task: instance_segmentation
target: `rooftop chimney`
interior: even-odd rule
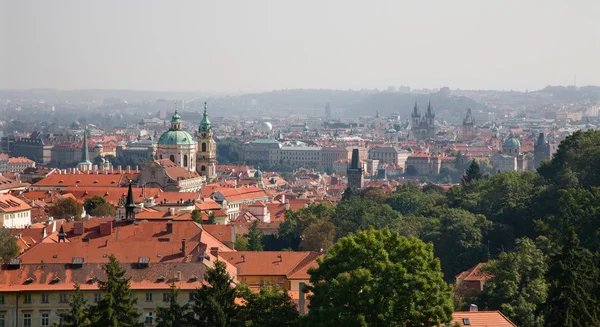
[[[169,209],[169,214],[170,216],[174,216],[175,214],[175,208],[169,208],[168,211]]]
[[[128,174],[131,173],[131,167],[132,166],[128,165],[125,167],[127,168],[127,172]]]
[[[470,310],[468,311],[473,312],[478,312],[478,306],[475,304],[470,304]]]
[[[217,247],[211,247],[210,250],[211,255],[212,255],[218,258],[218,256],[219,248]]]
[[[181,249],[182,256],[185,257],[186,253],[186,240],[184,237],[181,241],[182,244]]]
[[[244,254],[241,255],[242,262],[246,262],[246,255]]]
[[[286,210],[290,210],[290,206],[289,199],[286,199],[285,202]]]

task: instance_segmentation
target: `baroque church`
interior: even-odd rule
[[[216,143],[213,138],[213,130],[209,120],[205,102],[203,118],[199,126],[197,140],[182,128],[182,119],[176,107],[170,123],[170,128],[159,137],[153,156],[154,160],[146,165],[142,171],[139,181],[140,186],[159,187],[167,191],[177,191],[181,192],[198,191],[202,184],[216,180]]]
[[[435,135],[435,123],[434,125],[435,114],[432,108],[430,101],[428,105],[426,114],[422,115],[419,110],[418,102],[415,102],[413,112],[411,115],[411,130],[414,138],[420,140],[424,140],[433,139]]]

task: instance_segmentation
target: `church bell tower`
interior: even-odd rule
[[[197,146],[196,169],[201,176],[206,176],[207,182],[214,180],[216,177],[216,143],[213,138],[213,130],[207,114],[207,104],[205,101],[204,106],[204,114],[198,132]]]

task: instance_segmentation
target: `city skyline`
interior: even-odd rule
[[[554,1],[521,3],[517,1],[490,2],[464,1],[449,3],[438,1],[410,2],[380,2],[370,5],[346,1],[287,3],[263,1],[248,3],[220,2],[179,2],[175,5],[158,2],[119,2],[85,3],[70,1],[51,3],[32,1],[14,3],[2,2],[5,25],[1,35],[10,50],[0,54],[0,61],[4,62],[0,89],[54,88],[59,89],[111,89],[214,92],[234,93],[306,88],[355,89],[408,85],[414,88],[432,88],[446,86],[456,89],[534,90],[549,85],[571,85],[577,75],[577,85],[600,85],[600,66],[596,58],[600,57],[600,31],[593,20],[600,12],[600,4],[592,1],[569,3]]]

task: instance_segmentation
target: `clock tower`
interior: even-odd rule
[[[202,176],[206,176],[207,182],[213,181],[216,177],[216,143],[213,138],[213,130],[207,114],[206,101],[204,104],[204,111],[203,118],[200,124],[198,132],[197,147],[198,145],[196,160],[196,171]]]

